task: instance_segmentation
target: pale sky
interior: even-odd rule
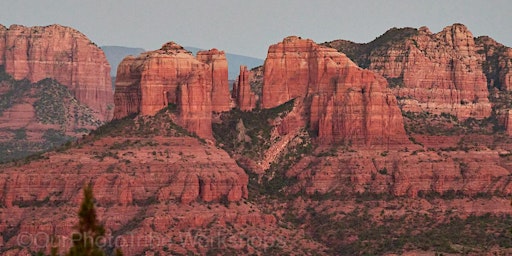
[[[269,45],[277,43],[287,36],[295,35],[311,39],[319,43],[336,39],[343,39],[359,42],[369,42],[392,27],[415,27],[428,26],[432,32],[439,32],[445,27],[454,23],[464,23],[475,36],[488,35],[506,46],[512,46],[512,0],[506,0],[376,0],[372,1],[366,0],[337,1],[329,0],[191,0],[0,0],[0,24],[6,25],[19,24],[28,26],[58,24],[72,27],[82,32],[98,45],[114,45],[132,47],[139,47],[149,50],[157,49],[166,42],[174,41],[182,45],[206,49],[217,48],[227,52],[261,58],[265,58]]]

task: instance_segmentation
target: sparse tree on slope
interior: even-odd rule
[[[79,212],[79,223],[77,227],[78,233],[73,234],[72,241],[73,239],[73,245],[70,249],[67,255],[70,256],[104,256],[105,252],[97,245],[102,242],[100,241],[105,233],[104,225],[101,225],[97,219],[96,212],[94,205],[94,199],[91,184],[84,186],[84,197]]]

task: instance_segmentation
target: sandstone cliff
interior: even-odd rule
[[[210,78],[212,85],[212,111],[216,112],[220,112],[227,111],[231,109],[230,104],[230,100],[228,77],[228,63],[224,52],[216,49],[212,49],[207,51],[199,51],[197,54],[197,59],[202,62],[208,64],[211,70],[210,73],[211,74]]]
[[[253,110],[256,106],[257,97],[255,93],[251,90],[250,79],[250,71],[248,71],[246,66],[240,66],[240,73],[236,82],[234,83],[232,93],[232,97],[235,101],[236,105],[240,110],[245,111],[249,111]]]
[[[470,117],[481,119],[489,116],[491,112],[491,106],[488,99],[486,77],[482,69],[483,57],[479,52],[479,47],[475,43],[472,33],[463,24],[456,24],[444,28],[440,33],[432,33],[425,27],[418,29],[392,29],[377,39],[367,44],[357,44],[341,40],[328,43],[326,44],[348,54],[364,66],[382,75],[388,79],[395,95],[403,100],[403,110],[418,112],[425,111],[436,114],[449,113],[463,119]]]
[[[0,25],[0,161],[23,158],[31,154],[50,149],[85,134],[112,119],[114,106],[112,85],[109,73],[110,67],[102,50],[81,33],[71,28],[58,25],[29,27],[13,25],[8,28]]]
[[[13,25],[8,28],[0,25],[0,65],[4,67],[6,72],[11,75],[17,80],[25,79],[34,82],[47,78],[51,78],[68,87],[79,102],[88,106],[96,112],[97,118],[105,122],[112,118],[113,108],[113,93],[110,75],[110,67],[102,50],[81,33],[71,28],[58,25],[28,27]]]
[[[223,52],[215,49],[208,51],[199,52],[196,59],[190,52],[173,42],[165,44],[159,50],[143,53],[137,57],[129,56],[120,63],[117,74],[115,99],[116,103],[115,118],[121,118],[130,114],[153,115],[169,104],[177,104],[178,110],[178,123],[187,129],[204,138],[211,138],[211,111],[224,111],[230,108],[230,98],[227,77],[227,63]]]
[[[407,140],[403,126],[402,117],[395,97],[387,88],[386,80],[381,76],[370,71],[361,69],[343,54],[333,49],[317,45],[311,40],[292,36],[286,38],[280,43],[270,46],[264,68],[264,80],[261,104],[263,108],[272,108],[296,98],[304,101],[309,129],[317,133],[320,141],[353,143],[359,145],[379,145],[388,146],[403,143]]]
[[[508,91],[512,90],[512,49],[499,43],[487,36],[482,36],[475,39],[475,43],[478,48],[477,52],[483,55],[484,61],[482,66],[487,78],[487,81],[490,88],[496,88],[504,91]]]

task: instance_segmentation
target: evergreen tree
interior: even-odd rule
[[[79,212],[79,223],[77,227],[78,233],[73,234],[73,245],[70,249],[67,255],[70,256],[104,256],[105,252],[98,245],[105,232],[103,225],[101,225],[97,219],[96,212],[94,205],[94,200],[92,187],[90,184],[86,186],[85,185],[83,190],[84,196]]]
[[[94,205],[94,199],[91,185],[89,184],[83,188],[84,197],[79,210],[79,222],[77,227],[78,233],[74,233],[72,237],[73,245],[65,256],[105,256],[106,254],[104,250],[98,245],[103,243],[102,239],[105,233],[105,230],[102,224],[100,224],[96,217],[96,211]],[[59,256],[58,238],[52,235],[51,242],[50,256]],[[118,247],[114,252],[114,256],[123,256],[122,252]],[[45,255],[42,251],[36,255]]]
[[[118,256],[124,256],[124,255],[120,249],[118,247],[115,252],[115,255]]]
[[[53,237],[52,235],[51,242],[51,248],[50,252],[51,252],[50,256],[57,256],[59,255],[58,250],[59,250],[58,243],[58,238],[54,235]]]

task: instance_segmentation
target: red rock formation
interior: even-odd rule
[[[267,57],[264,64],[264,83],[262,93],[262,108],[271,108],[282,104],[296,97],[305,97],[308,93],[308,88],[310,84],[310,76],[314,77],[318,75],[314,70],[310,72],[309,67],[309,56],[315,54],[313,48],[314,42],[310,40],[303,40],[297,37],[291,37],[284,38],[283,42],[270,46]],[[317,81],[311,81],[313,87]],[[311,56],[312,60],[316,56]]]
[[[102,50],[81,33],[71,28],[58,25],[29,27],[13,25],[7,29],[0,25],[0,65],[4,66],[6,72],[18,80],[27,79],[34,82],[47,78],[53,78],[70,89],[78,100],[98,112],[98,118],[103,121],[107,121],[112,118],[113,106],[113,93],[110,75],[110,66]]]
[[[510,109],[506,109],[503,114],[500,116],[502,120],[499,120],[500,123],[504,124],[506,134],[507,134],[510,136],[512,136],[512,110]]]
[[[402,117],[395,98],[387,88],[387,84],[384,78],[370,71],[359,68],[343,54],[339,53],[333,49],[317,45],[313,41],[294,37],[286,37],[283,42],[270,46],[264,68],[264,80],[261,104],[263,108],[272,108],[295,98],[302,100],[308,103],[306,107],[309,111],[309,125],[310,129],[317,131],[319,139],[326,142],[342,142],[369,145],[382,145],[389,146],[407,141],[403,124]]]
[[[249,75],[250,77],[250,72],[248,71],[246,66],[240,66],[240,73],[238,77],[238,80],[234,83],[232,95],[236,102],[236,105],[243,111],[249,111],[253,110],[256,106],[256,95],[251,89]]]
[[[143,144],[131,143],[141,138],[126,136],[113,139],[107,138],[81,149],[76,149],[64,154],[50,155],[48,159],[32,163],[23,168],[28,172],[18,173],[16,168],[4,168],[3,178],[0,183],[4,189],[0,195],[0,202],[7,207],[11,207],[16,204],[21,204],[44,200],[50,194],[57,190],[63,191],[58,196],[50,195],[49,201],[62,200],[79,200],[76,188],[80,188],[84,182],[93,181],[96,198],[101,204],[118,203],[125,205],[130,205],[146,197],[149,190],[158,201],[177,200],[183,203],[189,203],[200,199],[206,202],[218,201],[224,197],[229,201],[238,201],[247,197],[247,187],[248,177],[224,151],[201,143],[197,139],[189,137],[156,137],[153,141],[164,142],[168,145],[157,149],[150,142],[154,139],[146,139]],[[99,152],[105,150],[109,151],[108,146],[123,143],[124,148],[114,153],[117,157],[98,157]],[[136,173],[124,172],[127,170],[140,170]],[[47,170],[45,175],[40,175],[39,170]],[[82,171],[87,173],[87,176],[79,175]],[[151,153],[158,150],[158,155]],[[124,160],[119,162],[115,158]],[[110,171],[104,172],[110,167]]]
[[[248,176],[226,152],[212,145],[207,144],[172,129],[167,121],[168,114],[158,114],[154,117],[143,117],[125,124],[121,130],[93,138],[84,138],[79,147],[73,147],[65,151],[48,153],[42,158],[23,165],[2,165],[0,175],[0,233],[9,235],[1,236],[0,244],[4,250],[20,248],[18,235],[34,236],[57,235],[60,241],[70,241],[70,236],[78,220],[77,213],[82,196],[81,189],[84,183],[92,183],[96,204],[98,219],[105,225],[107,237],[111,235],[118,239],[125,255],[138,255],[147,251],[150,247],[164,255],[169,252],[164,246],[171,247],[178,251],[187,250],[199,253],[210,246],[199,242],[178,240],[188,234],[191,238],[204,237],[221,238],[220,236],[272,238],[276,234],[283,234],[282,241],[288,244],[295,240],[286,237],[296,237],[292,231],[279,225],[275,213],[263,213],[257,204],[248,201]],[[160,128],[155,133],[140,133],[139,120],[145,120]],[[33,251],[44,249],[34,242],[21,245]],[[266,241],[248,246],[263,251]],[[66,251],[70,244],[60,243],[60,251]],[[156,240],[148,241],[148,237],[162,239],[163,243],[155,244]],[[235,246],[239,244],[226,243],[226,246]]]
[[[434,151],[420,152],[416,151],[408,152],[393,152],[382,154],[377,154],[371,150],[355,152],[346,152],[327,157],[317,158],[312,157],[304,159],[288,172],[288,176],[297,176],[299,182],[296,189],[301,189],[310,194],[317,192],[324,193],[336,191],[341,194],[351,194],[368,192],[380,194],[391,194],[395,196],[403,196],[416,197],[434,192],[441,195],[458,191],[462,195],[493,194],[497,193],[510,194],[512,190],[510,171],[501,166],[498,151],[458,151],[438,153]]]
[[[116,82],[116,92],[115,96],[116,108],[114,118],[121,118],[133,113],[139,113],[143,115],[153,115],[170,103],[177,104],[179,111],[178,122],[190,131],[204,138],[212,138],[211,121],[211,111],[228,111],[230,102],[227,78],[227,64],[223,51],[214,50],[199,52],[197,59],[189,52],[174,42],[166,43],[160,50],[143,53],[137,57],[126,57],[119,66]]]
[[[481,119],[489,116],[491,112],[491,106],[488,100],[488,94],[486,78],[482,69],[483,58],[470,31],[463,24],[454,24],[435,34],[431,33],[428,28],[423,27],[418,30],[410,28],[398,29],[391,29],[382,36],[367,44],[357,44],[340,41],[329,43],[343,52],[347,51],[361,63],[388,79],[395,95],[403,100],[403,110],[415,112],[427,111],[434,114],[447,113],[455,115],[461,120],[470,117]]]
[[[209,84],[207,78],[200,74],[198,77],[191,77],[186,84],[181,85],[178,89],[178,97],[179,123],[188,130],[195,133],[199,136],[205,138],[213,138],[211,123],[212,114],[211,95],[211,84]]]
[[[396,94],[402,97],[411,97],[415,100],[422,110],[438,114],[445,112],[453,114],[462,119],[470,117],[483,118],[490,116],[491,108],[488,98],[488,93],[486,79],[480,64],[480,59],[476,52],[473,36],[465,26],[459,24],[455,24],[436,34],[432,34],[426,29],[420,29],[418,35],[406,43],[408,54],[404,61],[403,78],[404,88],[396,88]],[[377,71],[377,67],[371,64],[370,69]],[[388,75],[389,78],[398,77]]]
[[[489,87],[497,88],[506,91],[512,90],[512,49],[497,42],[491,38],[486,36],[476,38],[475,42],[478,48],[477,52],[482,53],[484,59],[483,70],[486,74]]]
[[[5,46],[6,46],[6,42],[5,37],[8,30],[8,28],[7,28],[1,24],[0,25],[0,57],[1,55],[0,61],[0,65],[4,65],[5,61],[4,57],[5,55],[6,50],[7,50]]]
[[[141,90],[139,84],[141,80],[141,74],[144,62],[144,59],[140,58],[139,59],[133,56],[126,56],[118,66],[115,84],[116,87],[114,96],[114,100],[116,105],[114,113],[114,118],[121,118],[132,114],[141,112]]]
[[[211,69],[211,77],[210,77],[212,85],[212,111],[217,112],[229,111],[231,109],[229,100],[230,96],[229,92],[228,73],[228,65],[226,57],[224,52],[216,49],[212,49],[207,51],[199,51],[197,54],[197,59],[208,65]]]

